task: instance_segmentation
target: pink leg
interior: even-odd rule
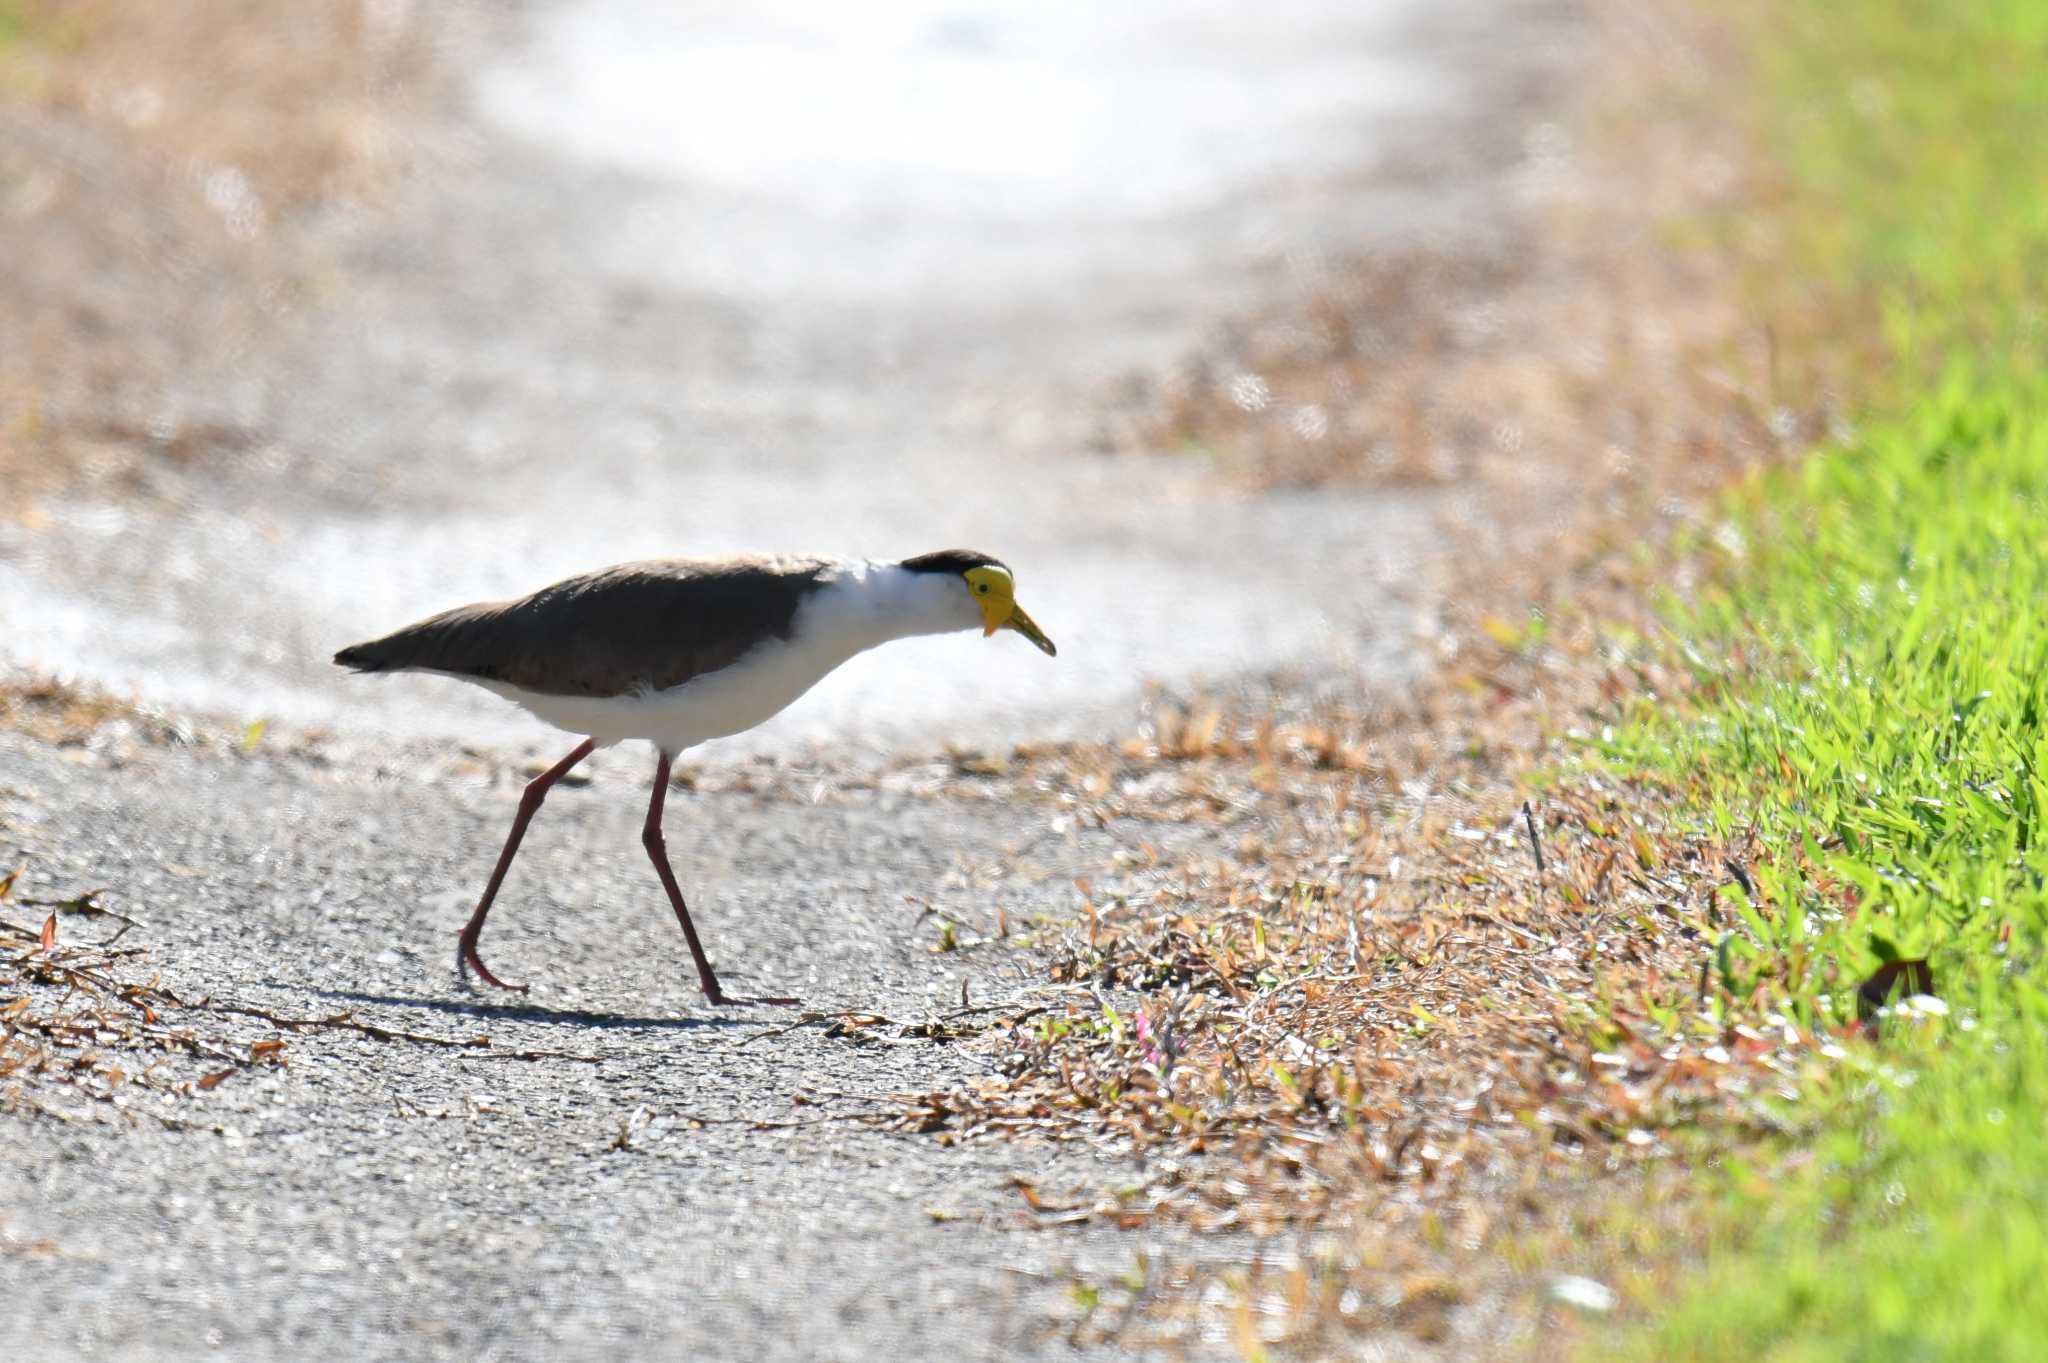
[[[665,751],[658,751],[657,765],[647,819],[643,833],[643,842],[674,908],[700,976],[700,986],[707,999],[714,1005],[751,1003],[794,1004],[799,1000],[784,997],[753,999],[736,998],[725,995],[702,948],[683,897],[667,858],[662,823],[666,792],[671,777],[672,755]]]
[[[586,739],[563,759],[529,783],[524,790],[514,822],[499,858],[478,905],[459,937],[457,965],[465,979],[472,968],[485,983],[495,987],[525,992],[526,986],[508,984],[498,979],[485,965],[478,952],[478,943],[485,920],[534,813],[539,809],[552,785],[594,751],[595,739]]]

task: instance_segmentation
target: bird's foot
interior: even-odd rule
[[[459,940],[456,964],[459,976],[466,987],[471,983],[471,971],[485,983],[499,989],[522,994],[529,992],[527,985],[504,982],[496,977],[481,959],[475,940],[465,935]]]

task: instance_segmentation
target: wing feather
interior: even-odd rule
[[[670,688],[730,666],[765,641],[790,638],[801,602],[823,585],[827,559],[765,557],[715,560],[670,559],[625,564],[566,579],[518,600],[474,604],[442,612],[379,639],[344,648],[334,661],[363,673],[419,669],[505,684],[543,695],[611,697]]]

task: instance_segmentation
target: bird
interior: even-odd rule
[[[892,561],[800,555],[660,559],[625,563],[564,579],[519,598],[456,607],[334,654],[334,663],[362,674],[413,672],[450,676],[484,687],[582,741],[526,785],[501,853],[457,942],[457,975],[525,993],[492,973],[478,950],[482,929],[530,822],[555,784],[598,748],[639,739],[653,744],[657,760],[642,841],[679,922],[709,1003],[796,1003],[790,998],[737,999],[722,990],[667,857],[661,822],[674,759],[691,746],[751,729],[783,710],[841,663],[890,640],[977,629],[986,637],[1013,630],[1051,657],[1058,649],[1016,600],[1014,574],[1001,560],[973,550],[948,549]]]

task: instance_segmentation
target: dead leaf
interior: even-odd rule
[[[57,940],[57,915],[53,911],[46,919],[40,934],[40,949],[47,952],[53,949]]]
[[[234,1069],[230,1068],[217,1071],[202,1077],[197,1083],[196,1087],[203,1091],[209,1091],[216,1087],[224,1080],[234,1073]]]
[[[1077,1203],[1054,1203],[1042,1197],[1034,1185],[1020,1178],[1015,1180],[1015,1185],[1026,1204],[1035,1212],[1042,1214],[1066,1214],[1074,1212],[1082,1206]]]
[[[1616,847],[1609,850],[1594,874],[1587,899],[1596,898],[1604,891],[1608,877],[1620,853],[1620,849]]]

